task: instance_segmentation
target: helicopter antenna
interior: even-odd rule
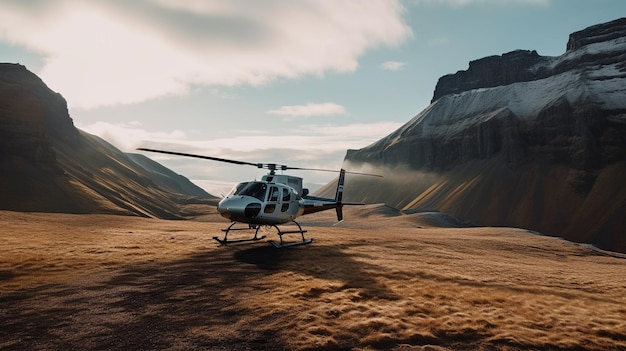
[[[181,156],[197,158],[223,162],[240,165],[248,165],[260,168],[264,168],[269,169],[270,175],[274,175],[277,170],[285,171],[288,170],[295,170],[318,171],[339,173],[340,171],[327,169],[294,167],[272,163],[255,163],[214,157],[178,152],[159,150],[156,149],[142,148],[141,147],[136,149],[138,150],[159,153]],[[362,175],[383,178],[383,176],[381,175],[366,173],[345,171],[346,174]]]

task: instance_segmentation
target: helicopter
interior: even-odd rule
[[[221,216],[230,220],[231,224],[222,230],[225,235],[221,238],[217,236],[212,237],[221,245],[226,245],[231,243],[252,242],[264,239],[265,235],[259,236],[260,227],[272,227],[276,229],[280,242],[269,240],[270,244],[277,248],[309,244],[313,242],[313,238],[305,238],[306,232],[295,219],[300,216],[328,210],[335,209],[339,223],[343,220],[343,205],[364,205],[360,203],[346,203],[342,202],[343,194],[343,188],[346,174],[352,174],[378,177],[383,178],[380,175],[356,172],[349,172],[343,169],[338,171],[326,169],[293,167],[271,163],[256,163],[178,152],[144,148],[137,148],[137,150],[210,160],[240,165],[248,165],[268,169],[268,174],[264,175],[261,180],[255,180],[238,183],[217,205],[217,209]],[[308,189],[303,188],[302,178],[283,174],[276,174],[277,170],[283,171],[290,170],[301,170],[331,172],[339,173],[335,199],[310,196]],[[231,239],[228,236],[231,231],[243,231],[250,230],[255,231],[251,238]],[[300,235],[301,240],[287,243],[283,241],[283,235],[292,234]],[[298,229],[284,230],[278,226],[293,222]]]

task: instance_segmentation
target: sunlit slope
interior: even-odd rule
[[[478,224],[521,227],[579,242],[593,243],[598,246],[622,251],[626,251],[626,241],[623,215],[626,211],[626,188],[614,186],[621,183],[626,172],[626,162],[619,162],[603,169],[595,181],[592,189],[586,194],[577,193],[566,180],[571,176],[571,170],[564,166],[559,167],[537,164],[532,164],[512,170],[496,159],[469,162],[444,173],[422,173],[399,168],[383,172],[387,176],[382,180],[375,180],[358,177],[349,177],[345,187],[344,199],[349,202],[384,203],[408,212],[434,210],[452,214]],[[332,194],[332,182],[320,191],[326,195]]]
[[[214,198],[191,183],[184,177],[161,171],[159,176],[155,176],[150,164],[141,165],[119,150],[100,138],[83,132],[75,128],[68,114],[67,105],[62,96],[52,91],[35,75],[22,66],[13,64],[0,64],[0,170],[0,208],[21,211],[130,214],[153,217],[176,218],[195,212],[189,203],[214,203]]]

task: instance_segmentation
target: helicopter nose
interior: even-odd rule
[[[231,198],[223,199],[218,205],[218,210],[222,216],[231,220],[245,222],[254,219],[261,212],[261,204],[252,200],[242,196],[242,197]]]

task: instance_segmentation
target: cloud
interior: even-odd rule
[[[78,125],[79,128],[89,133],[99,136],[125,152],[135,152],[136,147],[144,147],[190,153],[251,162],[278,163],[296,167],[331,169],[339,169],[342,165],[346,150],[364,147],[391,133],[401,127],[402,123],[389,121],[345,125],[323,124],[310,124],[287,130],[277,134],[259,131],[248,131],[244,134],[234,133],[228,137],[205,140],[191,140],[188,133],[177,131],[146,130],[139,122],[120,123],[98,122],[88,125]],[[263,171],[214,162],[207,162],[197,159],[151,153],[146,155],[171,169],[192,179],[211,193],[218,195],[238,181],[248,180],[258,172],[262,175]],[[302,174],[308,182],[323,184],[336,176],[332,173],[316,172]],[[220,186],[210,185],[217,182]]]
[[[399,128],[403,123],[387,121],[344,125],[324,124],[313,124],[303,125],[293,129],[289,129],[278,134],[260,131],[247,131],[243,134],[235,133],[225,138],[219,138],[207,140],[191,140],[189,134],[179,130],[170,131],[146,130],[140,122],[116,123],[99,121],[88,125],[77,125],[80,129],[103,138],[117,147],[124,151],[131,151],[140,146],[151,147],[155,145],[168,146],[176,146],[184,148],[183,152],[209,152],[213,154],[220,154],[224,150],[235,153],[256,153],[261,150],[277,149],[281,148],[300,151],[315,150],[321,152],[332,152],[353,147],[362,147],[387,135]],[[232,155],[223,155],[223,157],[231,157]]]
[[[383,63],[382,62],[381,66],[383,69],[391,71],[398,71],[403,69],[406,64],[407,63],[396,61],[387,61]]]
[[[399,0],[285,1],[274,0],[260,1],[233,0],[211,1],[189,0],[86,1],[76,0],[42,0],[34,2],[7,0],[0,3],[0,40],[23,47],[43,56],[44,66],[38,74],[55,90],[64,95],[71,106],[86,109],[107,105],[136,103],[162,96],[187,94],[193,85],[224,86],[266,84],[277,78],[293,79],[307,75],[322,75],[329,71],[350,72],[357,68],[359,58],[368,50],[384,46],[398,46],[413,35],[403,18],[404,9]]]
[[[101,137],[118,148],[123,151],[131,151],[140,146],[143,141],[150,140],[173,141],[188,139],[188,136],[184,132],[179,130],[167,131],[149,131],[143,128],[142,122],[134,121],[123,123],[112,123],[103,121],[99,121],[92,124],[77,127],[91,134]]]
[[[304,105],[295,105],[283,106],[277,109],[267,111],[268,114],[272,114],[286,116],[299,117],[322,116],[340,115],[346,113],[345,109],[343,106],[330,102],[325,103],[308,103]]]

